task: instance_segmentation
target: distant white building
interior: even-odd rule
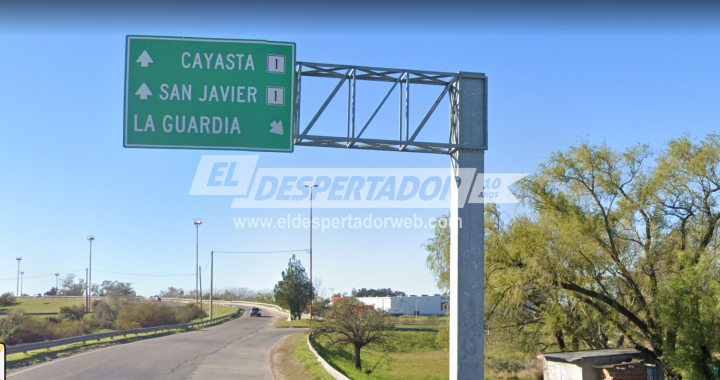
[[[357,300],[367,305],[372,305],[377,310],[384,310],[386,313],[394,315],[422,315],[427,316],[431,315],[444,316],[448,308],[449,297],[437,294],[435,295],[408,296],[376,297],[358,297]]]

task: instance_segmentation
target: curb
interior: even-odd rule
[[[308,334],[306,342],[309,349],[316,358],[316,359],[322,366],[328,374],[336,380],[352,380],[342,374],[325,361],[314,349],[311,344],[310,341],[311,334]]]

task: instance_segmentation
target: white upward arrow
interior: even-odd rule
[[[148,51],[143,51],[142,53],[136,62],[137,62],[141,63],[141,67],[148,67],[149,62],[150,63],[154,63],[152,59],[147,52]]]
[[[146,100],[148,96],[152,95],[152,93],[145,83],[143,83],[135,94],[135,95],[139,95],[141,100]]]
[[[280,135],[283,135],[282,122],[283,121],[278,121],[280,122],[272,121],[274,122],[270,123],[271,128],[269,132],[272,133]]]

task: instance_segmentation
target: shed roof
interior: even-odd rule
[[[602,349],[600,350],[577,351],[571,352],[550,353],[538,355],[538,357],[546,360],[555,361],[574,362],[585,358],[624,355],[629,355],[640,354],[640,351],[629,349]]]

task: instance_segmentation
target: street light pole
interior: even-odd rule
[[[306,184],[305,187],[310,187],[310,226],[309,257],[309,277],[310,283],[311,299],[309,307],[310,320],[314,319],[313,318],[312,303],[314,300],[314,293],[312,285],[312,225],[312,191],[314,187],[318,187],[318,185],[312,184]]]
[[[20,272],[21,277],[20,278],[20,294],[22,297],[23,292],[22,291],[23,279],[24,271],[22,272]]]
[[[90,244],[89,257],[89,267],[87,283],[86,282],[87,290],[87,297],[88,301],[86,303],[86,312],[89,312],[89,305],[91,297],[91,285],[92,263],[92,246],[94,239],[95,241],[95,236],[90,234],[87,238]]]
[[[201,219],[193,219],[193,223],[196,227],[196,266],[195,264],[196,272],[196,307],[198,303],[199,293],[199,284],[200,286],[199,279],[199,227],[202,223]]]
[[[21,257],[17,257],[16,259],[18,263],[17,279],[16,292],[16,296],[19,296],[19,292],[20,274],[20,262],[22,259]]]
[[[199,274],[200,292],[200,308],[202,312],[203,307],[202,302],[201,283],[202,285],[201,278],[201,274],[199,266],[198,269]],[[201,319],[202,321],[202,316]]]
[[[59,273],[57,273],[55,274],[56,278],[56,296],[59,292]]]
[[[213,318],[213,288],[214,268],[214,251],[211,251],[211,270],[210,275],[211,273],[210,282],[210,320],[214,319]]]

